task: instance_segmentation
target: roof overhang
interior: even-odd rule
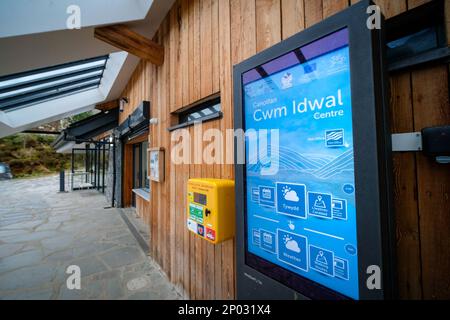
[[[83,28],[101,25],[114,24],[144,19],[152,6],[153,0],[129,0],[125,1],[121,0],[60,0],[56,1],[50,0],[2,0],[0,6],[0,38],[20,36],[62,30],[66,30],[68,22],[75,21],[72,18],[79,8],[79,17],[80,27]]]
[[[95,138],[103,133],[104,133],[117,127],[119,111],[118,109],[108,111],[99,113],[95,115],[75,123],[71,125],[61,133],[52,145],[55,150],[60,153],[64,153],[80,144],[88,142],[95,142]]]
[[[138,63],[138,58],[94,38],[94,27],[122,23],[151,39],[173,4],[174,0],[66,0],[55,1],[47,0],[5,0],[0,3],[0,76],[56,65],[107,54],[110,54],[100,87],[80,93],[9,112],[0,111],[0,138],[95,108],[96,104],[118,99],[123,91]],[[65,11],[69,5],[78,5],[81,10],[81,30],[66,30],[66,22],[68,15]]]
[[[142,101],[141,104],[134,109],[133,113],[131,113],[125,121],[124,121],[115,129],[115,133],[118,138],[131,140],[138,136],[143,134],[148,131],[149,126],[150,114],[150,101]]]
[[[105,100],[113,89],[113,87],[118,85],[115,81],[126,61],[130,56],[124,52],[118,52],[110,55],[104,72],[102,81],[99,87],[94,89],[48,101],[9,111],[0,111],[0,122],[4,126],[0,128],[0,137],[15,133],[53,121],[68,117],[69,116],[94,109],[96,104]]]

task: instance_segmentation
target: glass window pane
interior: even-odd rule
[[[18,74],[0,77],[0,110],[7,110],[36,104],[89,90],[94,89],[100,85],[101,80],[108,56],[102,56],[98,57],[77,61],[61,65],[38,69]]]
[[[31,86],[3,93],[0,94],[0,99],[9,97],[34,91],[52,87],[54,86],[72,82],[73,81],[79,80],[95,76],[100,76],[103,71],[99,69],[98,71],[90,72],[84,74],[66,78],[58,80],[50,81],[41,84],[35,85],[31,85]]]
[[[135,144],[134,146],[133,144],[133,188],[136,189],[140,188],[141,187],[140,180],[140,159],[139,150],[140,152],[139,144]]]
[[[210,108],[206,108],[201,111],[204,115],[209,115],[213,113]]]
[[[148,177],[148,171],[147,160],[148,162],[147,156],[148,142],[143,142],[142,145],[142,162],[141,160],[142,166],[142,174],[143,188],[148,189],[149,189],[150,185],[150,183]]]
[[[69,94],[74,94],[83,91],[92,89],[100,84],[99,80],[97,79],[95,80],[87,81],[82,83],[68,86],[63,88],[57,89],[53,89],[45,92],[33,94],[29,96],[19,97],[13,97],[13,100],[2,103],[0,103],[0,108],[8,108],[12,106],[17,107],[21,107],[28,104],[35,104],[40,103],[47,100],[50,100],[62,97],[64,93]],[[68,91],[79,88],[79,90],[75,90],[69,93]],[[88,85],[90,87],[84,87]],[[51,96],[55,94],[57,96]]]
[[[87,69],[104,65],[107,59],[102,59],[104,60],[100,60],[77,65],[43,72],[25,76],[8,80],[0,81],[0,89],[8,87],[13,85],[17,85],[29,82],[53,77],[61,75],[67,73],[79,71]]]
[[[221,110],[221,106],[220,101],[218,104],[216,99],[213,101],[207,102],[200,106],[192,108],[192,110],[187,110],[179,115],[179,124],[183,124],[187,122],[196,121],[200,121],[204,118],[207,117],[212,116],[219,113]]]

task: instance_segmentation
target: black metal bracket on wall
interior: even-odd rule
[[[386,31],[387,53],[388,70],[390,73],[435,64],[444,64],[450,62],[450,48],[447,41],[445,13],[445,0],[434,0],[423,5],[386,20]]]
[[[392,152],[422,152],[427,156],[435,160],[439,164],[450,164],[450,124],[449,126],[433,127],[425,128],[420,132],[393,134],[392,137]]]

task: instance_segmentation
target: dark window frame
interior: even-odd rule
[[[446,38],[445,15],[445,5],[443,0],[434,0],[386,20],[386,36],[388,72],[396,72],[415,68],[433,63],[448,63],[450,60],[450,48],[447,43]],[[393,43],[405,41],[403,44],[392,47]]]
[[[178,124],[168,128],[167,131],[173,131],[182,128],[209,121],[222,118],[223,116],[221,105],[221,100],[220,95],[214,95],[191,105],[175,113],[178,118]],[[212,112],[209,114],[200,116],[193,119],[191,118],[193,114],[201,112],[208,109]],[[219,110],[214,110],[215,106],[219,106]]]
[[[133,166],[132,167],[132,175],[133,179],[132,184],[132,189],[140,189],[150,194],[150,182],[148,176],[144,176],[143,174],[147,168],[147,163],[143,163],[143,155],[147,153],[147,149],[143,145],[147,143],[148,148],[148,142],[143,141],[143,142],[136,143],[132,145],[133,150],[132,151],[133,156],[132,159]],[[136,183],[136,161],[135,157],[136,155],[135,150],[138,149],[139,164],[139,168],[138,183]],[[148,186],[147,184],[148,181]]]

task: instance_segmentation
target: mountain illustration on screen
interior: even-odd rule
[[[268,153],[263,150],[259,153],[267,155],[257,160],[258,154],[251,156],[248,163],[247,170],[250,172],[259,173],[262,168],[276,164],[280,170],[288,170],[311,174],[317,178],[325,180],[341,173],[354,170],[354,162],[353,149],[350,149],[341,154],[337,157],[332,157],[324,155],[304,155],[285,147],[280,146],[278,154],[268,155]],[[271,150],[270,145],[267,149]]]

